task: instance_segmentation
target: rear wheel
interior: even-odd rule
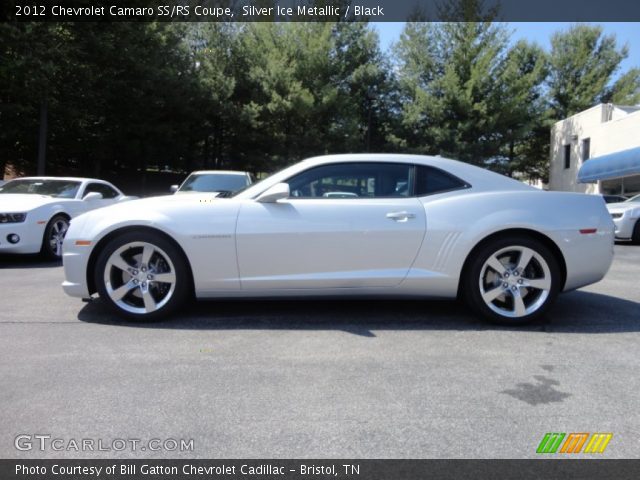
[[[60,260],[62,257],[62,247],[64,238],[69,227],[69,218],[64,215],[55,215],[48,223],[45,229],[41,250],[41,254],[50,259],[55,260]]]
[[[561,274],[557,259],[546,246],[537,240],[524,236],[510,236],[490,241],[484,245],[474,254],[463,281],[463,293],[472,309],[493,322],[510,325],[527,323],[536,319],[545,313],[557,296],[560,289]]]
[[[632,236],[632,243],[636,245],[640,245],[640,219],[638,219],[635,224]]]
[[[173,243],[160,235],[149,232],[128,232],[117,237],[110,241],[99,255],[95,271],[95,283],[100,296],[115,312],[132,320],[154,320],[165,316],[176,310],[186,299],[190,290],[189,273],[183,254]]]

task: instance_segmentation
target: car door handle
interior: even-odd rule
[[[400,211],[402,212],[391,212],[386,214],[386,218],[399,222],[406,222],[407,220],[415,218],[415,214],[404,211]]]

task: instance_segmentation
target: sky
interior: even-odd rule
[[[621,71],[626,71],[631,68],[640,66],[640,23],[626,22],[628,23],[599,23],[603,28],[606,35],[615,34],[619,45],[627,44],[629,49],[629,56],[621,63]],[[539,22],[535,23],[519,22],[509,22],[505,25],[513,32],[512,41],[523,39],[536,43],[548,51],[550,47],[550,38],[555,31],[566,30],[573,24],[566,22]],[[395,22],[377,22],[372,24],[379,33],[382,47],[384,51],[391,45],[398,40],[405,23]]]

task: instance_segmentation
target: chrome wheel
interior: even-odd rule
[[[106,292],[115,305],[126,312],[137,314],[148,314],[160,309],[170,301],[176,289],[176,270],[169,255],[159,247],[147,242],[137,241],[124,244],[111,253],[105,264],[103,278]]]
[[[62,249],[63,241],[69,227],[69,222],[65,218],[59,217],[53,220],[53,222],[50,227],[47,241],[48,243],[51,254],[57,257],[62,257]]]
[[[503,248],[490,255],[484,263],[480,271],[479,285],[481,297],[487,307],[500,316],[511,318],[520,318],[533,314],[543,306],[549,297],[552,286],[552,277],[550,268],[543,256],[531,248],[513,245]]]

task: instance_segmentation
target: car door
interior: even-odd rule
[[[414,167],[408,164],[373,162],[351,162],[330,164],[312,168],[299,174],[288,180],[291,197],[274,203],[244,202],[239,213],[236,232],[239,272],[243,289],[299,289],[361,287],[388,287],[398,285],[405,277],[417,254],[425,234],[426,224],[424,209],[418,199],[412,196]]]

